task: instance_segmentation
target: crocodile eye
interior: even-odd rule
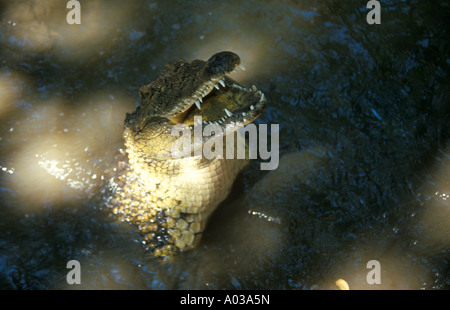
[[[238,55],[234,53],[230,52],[222,52],[214,54],[208,61],[207,64],[207,69],[213,74],[224,74],[231,71],[235,68],[236,65],[240,64],[240,59]]]

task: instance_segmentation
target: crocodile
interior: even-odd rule
[[[109,202],[109,206],[115,215],[134,226],[145,249],[158,257],[170,257],[177,253],[191,249],[198,245],[208,220],[213,211],[229,194],[236,177],[248,163],[248,159],[229,159],[217,157],[210,159],[192,153],[177,159],[173,155],[173,146],[179,137],[171,132],[175,125],[183,125],[192,130],[195,126],[219,125],[223,131],[211,134],[214,138],[221,139],[252,122],[261,115],[267,104],[264,94],[254,86],[247,88],[230,78],[229,74],[238,69],[245,70],[238,55],[232,52],[224,51],[215,54],[206,61],[200,60],[187,61],[181,60],[166,64],[159,77],[151,83],[140,88],[140,104],[135,111],[126,115],[123,132],[127,161],[121,164],[122,172],[115,178],[113,195]],[[203,144],[209,136],[207,135],[201,138]]]

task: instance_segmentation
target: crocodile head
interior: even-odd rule
[[[172,63],[166,64],[162,73],[154,82],[140,88],[141,104],[134,113],[128,114],[125,123],[125,140],[141,153],[150,158],[167,158],[171,156],[171,146],[178,137],[171,134],[172,127],[177,124],[183,124],[192,127],[197,116],[201,116],[202,124],[194,124],[200,126],[215,124],[221,126],[223,134],[228,134],[253,121],[260,116],[266,106],[266,99],[263,93],[254,86],[246,89],[227,75],[240,68],[246,70],[241,64],[239,56],[231,52],[221,52],[213,55],[208,61],[196,60],[188,62],[182,60]]]
[[[263,94],[254,87],[244,88],[227,75],[240,66],[240,58],[232,52],[221,52],[212,56],[208,61],[196,60],[188,62],[182,60],[165,65],[163,72],[156,80],[140,89],[141,103],[134,112],[127,114],[124,125],[124,138],[129,161],[127,174],[120,179],[124,186],[119,186],[113,199],[114,213],[123,215],[124,219],[136,226],[146,247],[157,256],[166,256],[195,247],[210,215],[218,204],[226,198],[237,175],[248,162],[244,159],[227,159],[219,158],[207,159],[202,156],[187,156],[179,159],[172,156],[172,146],[180,136],[171,134],[174,126],[181,124],[188,126],[207,126],[212,123],[221,127],[222,131],[216,135],[223,138],[228,134],[253,121],[261,114],[267,104]],[[199,120],[195,116],[201,116],[203,122],[194,124]]]

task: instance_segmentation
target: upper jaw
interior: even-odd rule
[[[204,98],[210,94],[215,89],[219,90],[222,87],[226,87],[227,81],[226,74],[232,73],[234,71],[239,71],[236,69],[246,70],[244,66],[240,63],[240,59],[236,54],[229,52],[222,52],[214,55],[205,63],[204,75],[208,77],[208,80],[197,87],[190,97],[186,98],[181,98],[179,101],[168,114],[168,118],[175,123],[179,123],[186,112],[195,105],[200,110]],[[225,58],[232,58],[228,63],[219,65],[219,60]]]
[[[203,98],[207,96],[214,88],[218,89],[221,87],[218,85],[225,87],[225,77],[224,79],[225,73],[212,78],[198,87],[191,97],[183,99],[181,99],[180,103],[168,114],[176,116],[184,113],[195,104],[198,109],[201,109],[201,103],[203,102]]]

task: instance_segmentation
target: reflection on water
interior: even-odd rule
[[[18,89],[17,80],[23,80],[15,76],[16,72],[13,73],[9,72],[6,73],[0,73],[0,91],[1,95],[0,102],[0,118],[4,114],[6,114],[12,110],[14,106],[14,102],[17,100],[18,94]]]
[[[8,139],[13,145],[18,141],[18,150],[9,165],[14,168],[15,175],[7,179],[7,187],[11,188],[23,202],[23,208],[42,207],[49,198],[58,203],[82,196],[87,197],[92,195],[93,188],[98,187],[100,182],[108,178],[108,171],[116,169],[112,162],[119,146],[120,148],[123,115],[135,105],[127,98],[110,92],[107,96],[94,93],[78,106],[68,109],[59,98],[49,98],[37,101],[30,111],[17,118],[15,127],[10,128]]]
[[[181,288],[296,289],[431,289],[450,288],[449,270],[450,228],[449,70],[450,62],[447,25],[450,14],[449,1],[382,1],[382,25],[367,25],[365,3],[358,1],[221,1],[104,1],[82,2],[82,25],[67,25],[65,2],[25,0],[2,4],[0,36],[0,288],[76,288],[66,283],[66,262],[75,258],[82,264],[82,288],[140,288],[163,289]],[[247,70],[232,75],[246,86],[257,85],[270,100],[270,105],[258,122],[280,124],[280,166],[275,172],[260,171],[258,161],[253,162],[237,181],[231,195],[213,215],[199,248],[178,256],[174,261],[161,266],[145,254],[133,229],[114,221],[103,208],[109,178],[114,174],[123,148],[121,134],[125,112],[134,110],[139,87],[155,78],[166,62],[178,59],[205,59],[220,50],[231,50],[239,54]],[[368,260],[381,262],[381,285],[371,285],[366,282]]]
[[[9,29],[9,43],[20,47],[20,53],[47,53],[51,52],[53,57],[60,58],[69,62],[79,57],[83,58],[104,52],[103,49],[109,49],[116,44],[121,44],[120,27],[114,27],[113,23],[123,25],[132,19],[136,9],[135,4],[124,5],[119,1],[94,1],[83,4],[83,22],[78,28],[68,24],[65,17],[69,11],[59,0],[49,0],[44,2],[35,0],[15,1],[6,7],[3,20]]]

